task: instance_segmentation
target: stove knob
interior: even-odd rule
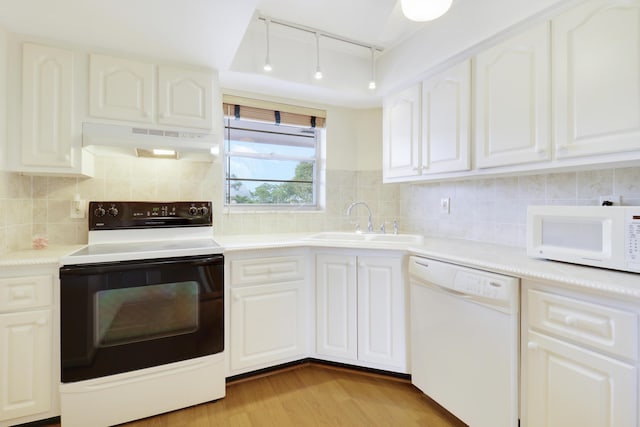
[[[94,212],[95,217],[102,217],[106,214],[106,210],[102,207],[101,206],[97,208],[96,208]]]
[[[196,206],[191,206],[188,211],[190,215],[194,216],[198,214],[198,208],[194,207]]]
[[[201,207],[198,209],[198,213],[203,216],[205,216],[207,215],[209,211],[207,207]]]
[[[109,208],[108,212],[109,214],[110,215],[114,217],[118,215],[119,211],[118,210],[114,205],[113,207]]]

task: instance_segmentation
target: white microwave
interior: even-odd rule
[[[541,258],[631,272],[640,273],[640,206],[529,206],[527,212],[527,254],[532,257]]]

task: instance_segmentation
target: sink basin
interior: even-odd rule
[[[424,239],[422,235],[404,234],[358,233],[341,232],[323,232],[307,237],[306,240],[330,242],[355,243],[403,244],[404,245],[410,244],[421,245]]]

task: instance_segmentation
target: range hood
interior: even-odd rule
[[[82,123],[82,146],[94,154],[104,154],[111,155],[118,154],[142,157],[172,158],[201,161],[212,161],[219,151],[219,145],[216,136],[212,134],[183,131],[155,129],[138,126],[130,126],[96,123]]]

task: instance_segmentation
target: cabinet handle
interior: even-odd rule
[[[36,321],[36,325],[40,326],[44,326],[48,323],[46,319],[40,319]]]
[[[15,299],[22,299],[26,297],[27,295],[27,293],[22,289],[14,289],[12,292],[12,297]]]
[[[539,349],[539,347],[538,343],[530,341],[527,344],[527,348],[530,350],[535,351]]]
[[[576,326],[577,324],[577,320],[575,317],[571,316],[566,316],[565,319],[565,324],[569,326]]]
[[[235,294],[233,298],[235,301],[239,301],[241,299],[240,295],[236,294]]]

